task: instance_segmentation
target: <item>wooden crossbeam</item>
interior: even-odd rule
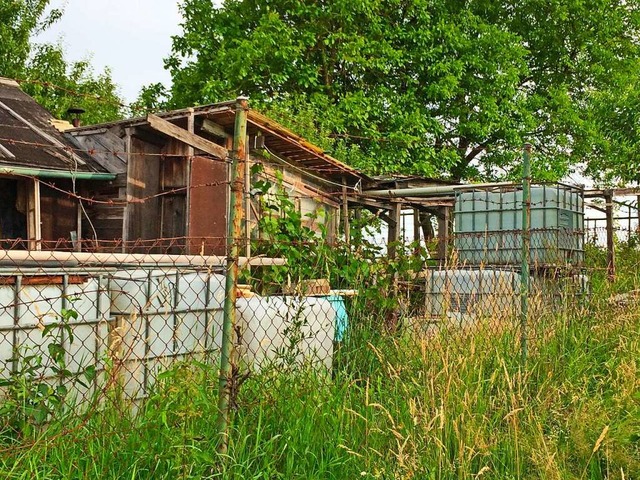
[[[189,132],[153,114],[147,114],[147,121],[152,128],[166,135],[176,139],[190,146],[200,150],[222,160],[228,158],[228,150],[221,146],[204,138]]]

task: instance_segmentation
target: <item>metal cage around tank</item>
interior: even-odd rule
[[[470,265],[519,265],[521,261],[522,239],[522,219],[523,197],[521,187],[485,188],[456,192],[454,219],[454,242],[458,263]],[[533,267],[562,266],[580,267],[584,261],[584,201],[582,188],[561,183],[549,184],[536,184],[531,187],[530,261]]]

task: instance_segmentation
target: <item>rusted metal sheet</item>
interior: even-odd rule
[[[227,206],[227,164],[196,156],[192,159],[191,168],[189,222],[190,229],[189,234],[189,254],[224,255],[226,250]]]

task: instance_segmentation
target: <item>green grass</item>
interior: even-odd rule
[[[371,328],[356,329],[337,355],[332,379],[307,369],[296,373],[271,372],[253,376],[243,385],[233,417],[228,454],[221,456],[216,453],[216,369],[199,364],[181,365],[168,374],[144,408],[134,418],[108,402],[100,411],[84,419],[60,419],[33,438],[1,448],[0,478],[17,479],[99,478],[120,479],[228,478],[239,479],[471,479],[640,479],[640,313],[637,306],[614,308],[604,301],[614,289],[597,280],[589,306],[540,321],[532,334],[527,369],[522,368],[514,329],[505,329],[500,333],[479,331],[463,338],[447,336],[420,340],[407,336],[382,334]]]

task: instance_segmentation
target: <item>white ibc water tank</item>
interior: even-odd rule
[[[518,272],[508,270],[492,268],[483,269],[460,269],[426,270],[425,275],[425,304],[427,316],[436,317],[445,317],[458,319],[462,321],[480,317],[488,317],[504,319],[512,317],[519,307],[520,276]]]
[[[336,310],[330,301],[321,297],[256,297],[240,298],[236,301],[242,338],[241,353],[246,362],[256,368],[261,368],[271,364],[280,365],[309,363],[315,365],[324,365],[328,370],[332,367],[334,337],[336,320]]]
[[[28,277],[20,275],[4,277],[8,282],[0,286],[0,358],[1,376],[6,379],[14,366],[11,360],[15,350],[23,359],[25,355],[36,355],[42,358],[42,369],[36,373],[50,379],[54,374],[48,348],[55,340],[64,347],[67,370],[76,373],[89,366],[95,366],[98,372],[103,369],[108,345],[108,327],[110,307],[110,299],[106,279],[99,276],[78,281],[78,276],[73,276],[74,282],[69,283],[64,275],[54,271],[47,275]],[[54,329],[43,338],[42,332],[44,326],[61,323],[63,309],[72,310],[77,313],[77,318],[69,317],[66,321],[74,338],[70,338],[66,329]],[[91,384],[87,388],[75,383],[73,395],[87,398],[96,386]]]
[[[122,383],[126,394],[133,399],[145,396],[159,371],[166,369],[175,361],[193,357],[202,359],[220,349],[222,328],[222,310],[224,299],[224,276],[205,272],[183,271],[176,269],[165,270],[159,269],[149,270],[118,271],[112,278],[110,284],[112,313],[118,320],[118,326],[113,335],[119,345],[117,354],[123,362],[124,369]]]
[[[151,271],[139,270],[116,272],[110,283],[112,302],[112,315],[118,319],[117,326],[112,335],[119,346],[117,354],[123,362],[124,369],[121,381],[127,396],[134,399],[144,397],[154,382],[158,372],[167,368],[177,360],[192,358],[208,358],[213,362],[219,362],[219,350],[221,346],[225,279],[223,275],[200,272],[156,269]],[[331,367],[336,313],[330,301],[324,298],[306,297],[266,297],[237,298],[237,317],[233,340],[238,346],[239,361],[244,367],[260,369],[273,362],[277,364],[290,363],[299,364],[306,361]]]

